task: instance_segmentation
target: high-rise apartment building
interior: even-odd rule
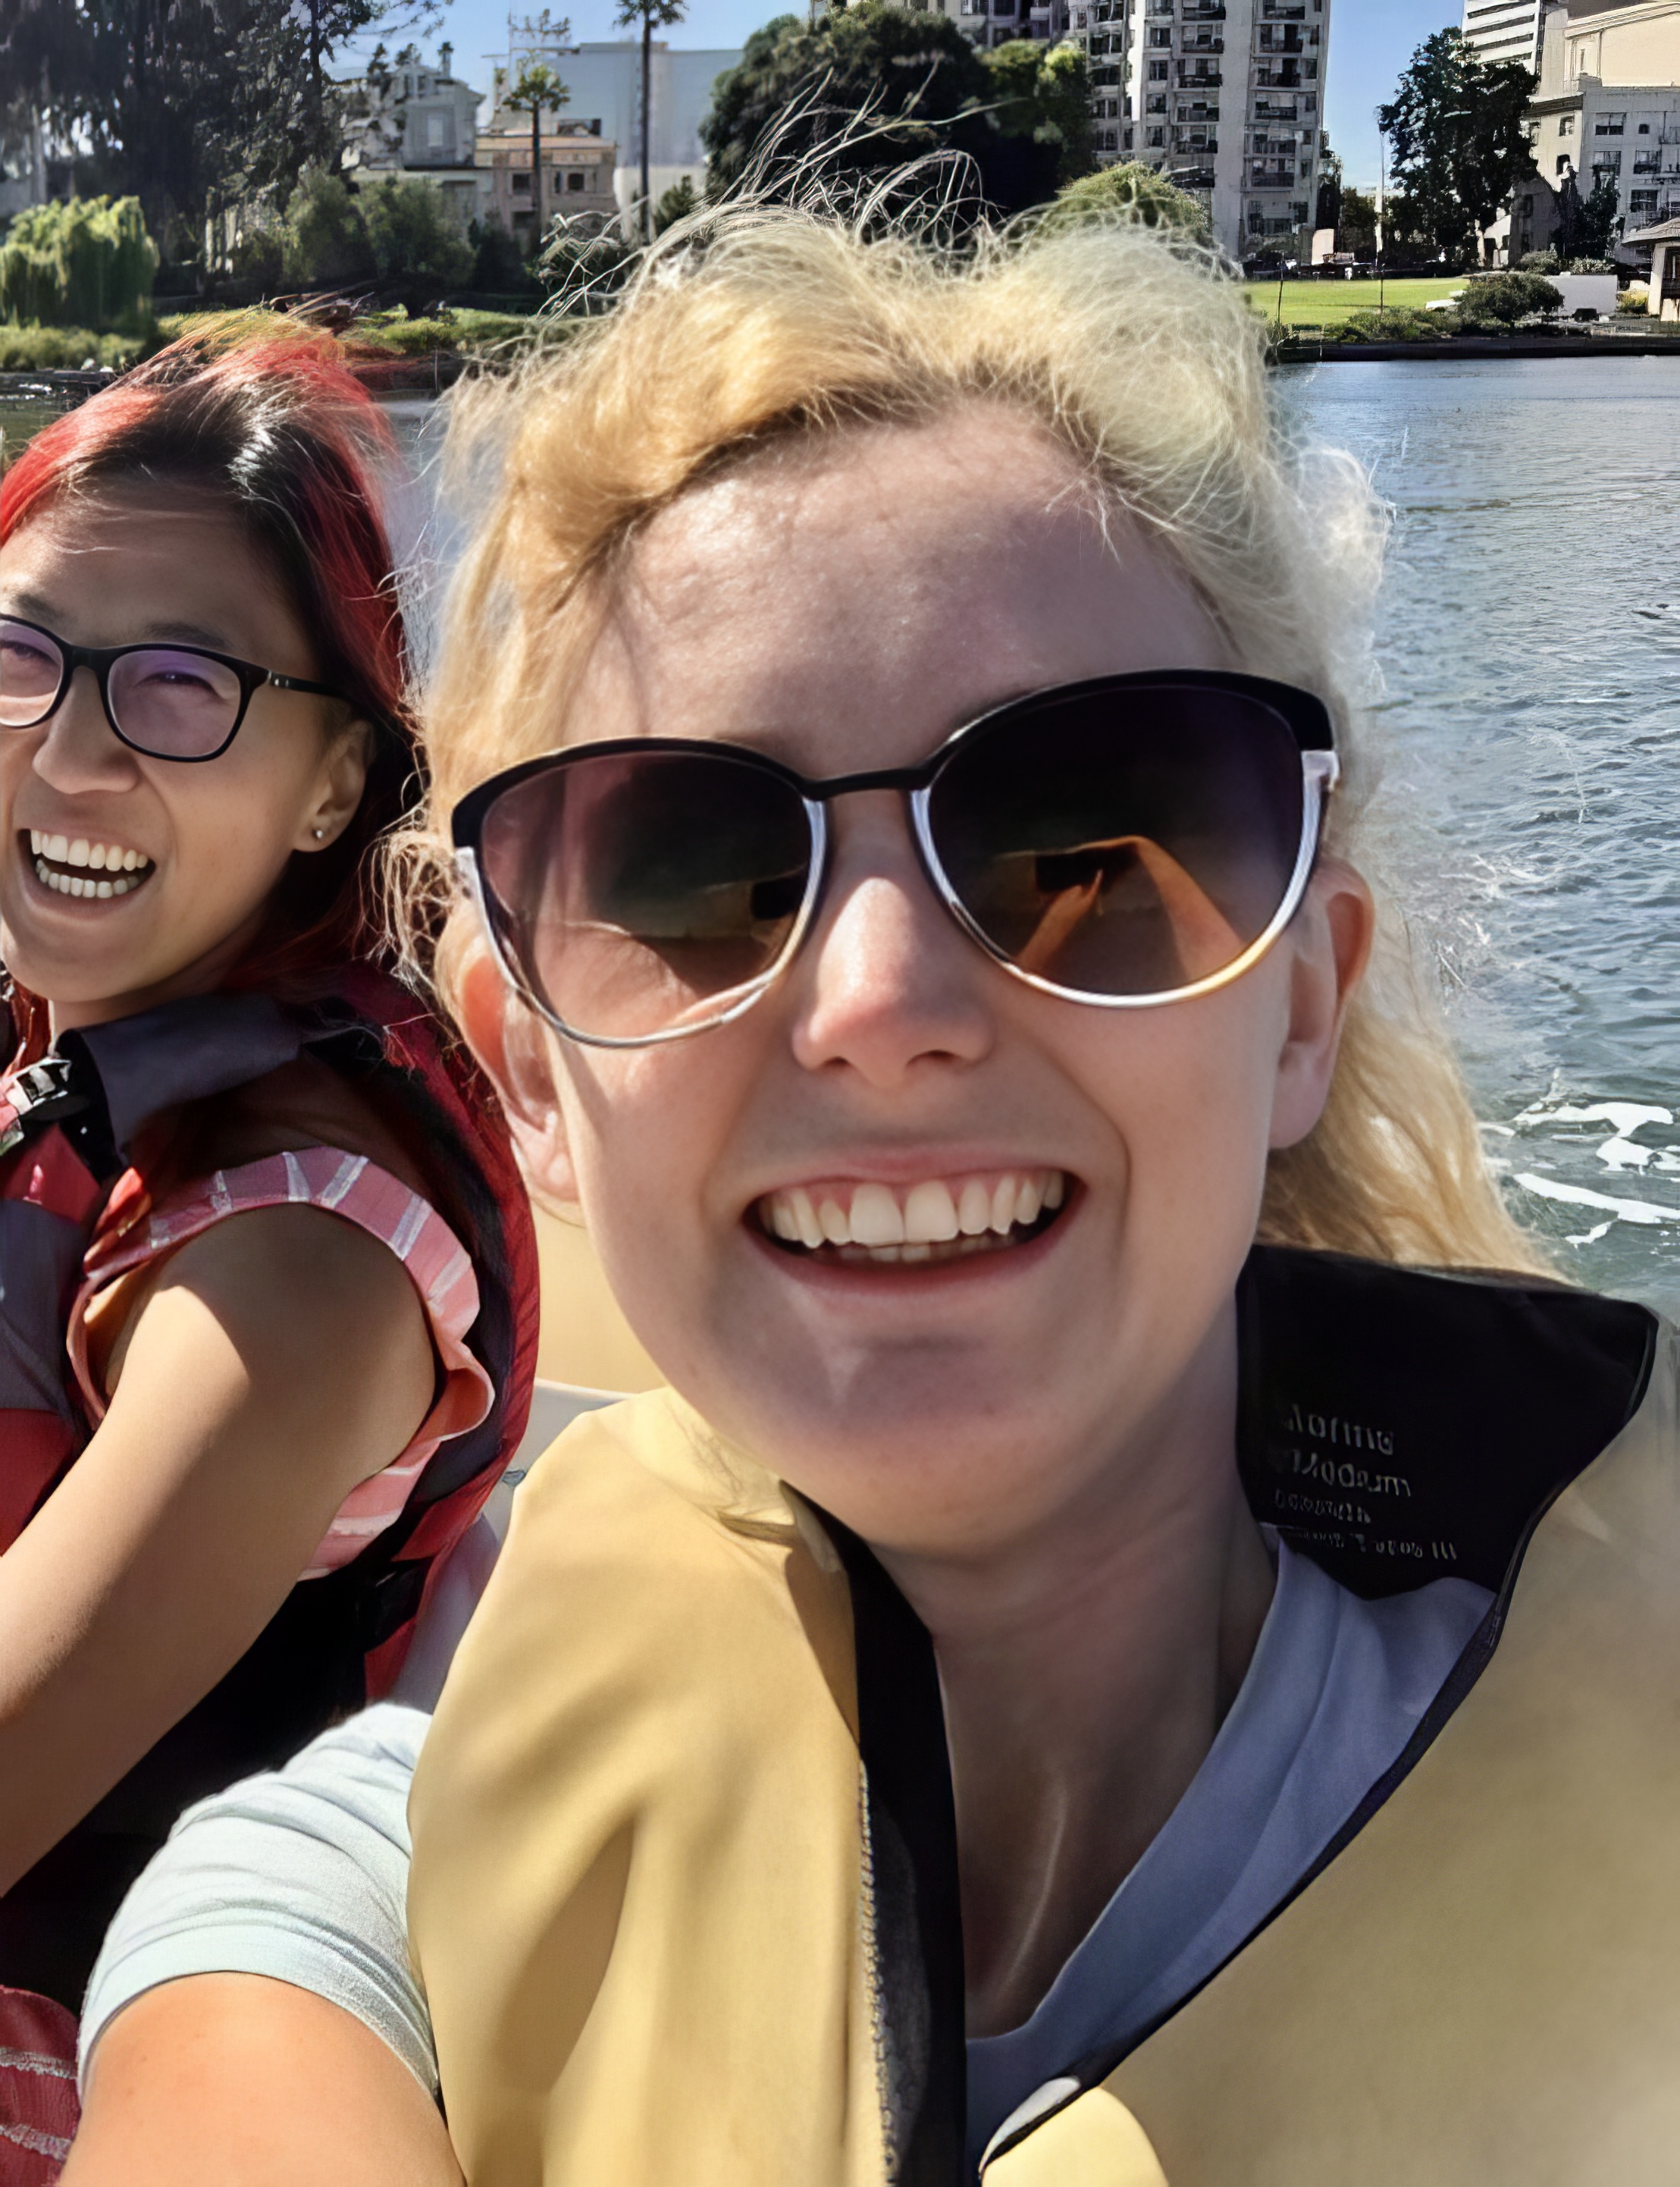
[[[1100,160],[1133,158],[1159,169],[1206,205],[1216,238],[1236,258],[1293,237],[1304,237],[1314,222],[1331,0],[1073,0],[1074,29],[1084,31],[1090,50]],[[1104,110],[1109,100],[1119,106],[1117,123]]]
[[[1465,40],[1485,62],[1517,61],[1536,73],[1539,68],[1544,0],[1465,0],[1461,29]]]
[[[1315,212],[1332,0],[933,0],[984,45],[1014,37],[1071,37],[1085,47],[1090,72],[1095,147],[1101,165],[1133,159],[1157,168],[1206,205],[1216,240],[1236,258],[1299,236],[1303,257]]]

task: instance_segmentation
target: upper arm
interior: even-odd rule
[[[404,1268],[381,1242],[329,1213],[298,1205],[230,1217],[182,1246],[165,1265],[132,1316],[109,1412],[83,1453],[0,1563],[0,1889],[22,1873],[233,1664],[278,1608],[349,1490],[399,1455],[430,1408],[435,1370],[425,1313]]]
[[[413,2076],[374,2032],[339,2006],[284,1982],[247,1975],[205,1975],[166,1985],[141,1997],[111,2024],[95,2053],[81,2128],[62,2177],[66,2187],[463,2187],[462,2174],[438,2111]]]

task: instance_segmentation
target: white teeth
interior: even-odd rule
[[[75,897],[96,897],[103,899],[124,896],[140,885],[142,877],[130,878],[120,875],[117,879],[96,880],[90,875],[65,874],[53,871],[37,857],[35,869],[38,880],[53,891]]]
[[[77,838],[70,844],[65,862],[74,867],[86,867],[89,860],[89,846],[87,839]]]
[[[868,1247],[887,1247],[902,1244],[907,1238],[929,1234],[913,1228],[913,1193],[910,1204],[902,1213],[891,1192],[884,1185],[867,1182],[854,1191],[849,1219],[850,1241]]]
[[[68,840],[64,835],[55,835],[48,839],[43,854],[48,858],[60,863],[66,862],[69,850]]]
[[[806,1187],[770,1194],[761,1205],[759,1218],[768,1233],[784,1243],[807,1249],[844,1248],[850,1258],[887,1263],[928,1261],[940,1247],[952,1247],[958,1254],[990,1249],[992,1238],[1007,1240],[1037,1223],[1042,1211],[1060,1208],[1066,1195],[1066,1175],[1057,1169],[1004,1173],[993,1182],[973,1175],[953,1183],[937,1178],[919,1181],[900,1197],[893,1189],[874,1180],[820,1191],[818,1198]]]
[[[1005,1173],[1000,1179],[992,1194],[990,1217],[990,1228],[999,1235],[1006,1235],[1014,1223],[1017,1189],[1016,1180],[1012,1173]]]
[[[91,846],[87,863],[91,869],[103,870],[105,867],[107,860],[106,846],[102,844],[97,843]]]
[[[962,1235],[973,1236],[982,1234],[990,1228],[991,1195],[982,1180],[972,1178],[964,1183],[958,1206],[958,1227]]]
[[[932,1243],[947,1241],[958,1235],[958,1211],[949,1189],[941,1179],[916,1183],[907,1196],[903,1216],[903,1236],[908,1243]]]
[[[124,852],[121,863],[125,871],[135,871],[142,863],[149,863],[149,860],[143,859],[142,855],[131,849]]]

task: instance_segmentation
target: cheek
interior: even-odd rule
[[[1080,1074],[1089,1097],[1107,1116],[1124,1156],[1127,1254],[1156,1266],[1201,1257],[1222,1264],[1251,1240],[1264,1181],[1282,1022],[1275,982],[1243,981],[1216,994],[1097,1028],[1093,1044],[1104,1051],[1098,1063],[1088,1056]]]

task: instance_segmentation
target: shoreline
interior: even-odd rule
[[[1680,335],[1599,334],[1583,332],[1569,334],[1502,336],[1449,335],[1436,340],[1336,343],[1316,340],[1284,340],[1273,346],[1269,361],[1277,364],[1346,362],[1452,361],[1456,359],[1565,360],[1614,355],[1638,357],[1680,356]]]

